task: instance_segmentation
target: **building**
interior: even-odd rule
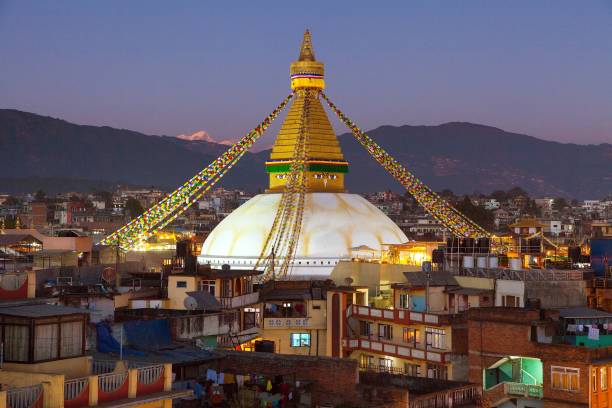
[[[331,282],[304,280],[306,281],[281,281],[271,280],[262,286],[259,291],[260,302],[255,308],[255,313],[262,318],[259,327],[259,337],[268,344],[268,348],[272,351],[283,354],[323,356],[332,355],[328,347],[328,314],[328,290],[334,286]],[[330,307],[329,312],[329,319],[332,325],[338,322],[332,318],[333,314]]]
[[[406,374],[412,376],[440,379],[467,380],[466,336],[465,323],[459,314],[471,307],[493,305],[493,292],[486,289],[461,287],[452,275],[441,272],[434,272],[429,275],[424,272],[405,272],[406,282],[393,284],[392,308],[373,308],[362,302],[353,302],[347,306],[347,331],[343,346],[344,356],[360,361],[360,369]]]
[[[467,311],[469,347],[469,381],[483,384],[484,400],[492,407],[604,407],[611,402],[612,347],[582,347],[563,343],[558,337],[570,322],[559,322],[559,311],[539,309],[478,308]]]
[[[305,148],[308,156],[306,176],[308,187],[304,203],[302,225],[296,252],[291,261],[292,277],[302,277],[327,278],[339,260],[351,257],[351,249],[364,245],[377,250],[384,244],[399,244],[407,241],[406,236],[386,215],[360,195],[347,193],[343,182],[350,165],[345,160],[340,145],[317,95],[324,87],[323,64],[315,59],[309,32],[306,32],[298,60],[291,64],[291,85],[295,93],[293,103],[279,132],[266,167],[269,177],[269,188],[266,193],[255,196],[230,214],[211,232],[204,243],[198,262],[216,267],[227,263],[233,268],[252,269],[263,254],[265,240],[272,228],[292,163],[296,160],[294,154],[302,126],[309,131]]]
[[[82,407],[100,405],[111,407],[129,406],[153,408],[171,408],[173,398],[188,397],[193,391],[172,391],[172,366],[168,364],[147,364],[136,367],[123,364],[105,364],[94,360],[85,353],[88,316],[80,309],[44,304],[3,304],[0,308],[0,326],[4,348],[2,369],[0,373],[0,383],[4,385],[0,395],[0,405],[13,408],[43,408]]]

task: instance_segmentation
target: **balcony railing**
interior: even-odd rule
[[[439,363],[445,363],[450,361],[451,351],[435,350],[423,348],[416,348],[407,344],[397,344],[389,341],[376,339],[371,340],[366,338],[345,338],[343,341],[343,347],[348,350],[356,350],[356,349],[373,352],[379,354],[389,355],[405,359],[416,359]]]
[[[398,323],[401,324],[406,324],[425,323],[431,325],[446,325],[450,324],[451,315],[445,314],[439,314],[411,311],[407,309],[384,309],[367,306],[362,306],[353,304],[346,309],[347,317],[355,316],[374,320],[378,320]]]
[[[473,385],[449,390],[441,391],[431,394],[427,394],[423,396],[419,396],[410,399],[409,408],[449,408],[463,406],[467,405],[471,406],[476,404],[481,398],[481,389],[477,386]]]
[[[7,394],[7,406],[10,408],[42,408],[43,404],[43,389],[42,384],[37,384],[35,385],[8,389]]]
[[[250,293],[238,296],[228,297],[220,297],[219,300],[223,308],[228,309],[234,309],[239,308],[258,303],[259,299],[259,292]]]
[[[534,385],[521,383],[509,382],[504,382],[504,390],[506,394],[511,395],[516,395],[523,396],[529,398],[535,398],[539,399],[543,398],[543,386],[539,385]]]

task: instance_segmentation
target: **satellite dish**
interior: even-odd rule
[[[184,305],[187,310],[196,310],[198,307],[198,303],[196,299],[191,296],[189,296],[184,299]]]

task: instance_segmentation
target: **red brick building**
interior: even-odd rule
[[[484,397],[489,406],[570,407],[608,407],[612,402],[611,384],[612,370],[612,347],[590,348],[556,343],[555,335],[557,330],[558,312],[549,310],[534,310],[498,307],[470,309],[468,313],[469,361],[469,381],[483,385]]]

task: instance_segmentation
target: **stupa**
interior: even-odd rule
[[[397,244],[406,242],[407,238],[400,228],[381,211],[360,195],[347,193],[344,182],[349,169],[334,131],[317,95],[325,87],[324,64],[315,58],[310,33],[306,30],[298,59],[290,66],[291,86],[295,93],[292,104],[274,143],[266,169],[269,175],[269,189],[247,201],[218,224],[204,242],[198,262],[217,268],[227,263],[232,269],[251,269],[256,265],[275,218],[289,174],[300,132],[307,130],[305,172],[307,189],[304,204],[302,225],[295,255],[292,260],[289,277],[293,279],[316,278],[327,278],[340,260],[351,258],[355,249],[366,247],[379,250],[383,244]]]

